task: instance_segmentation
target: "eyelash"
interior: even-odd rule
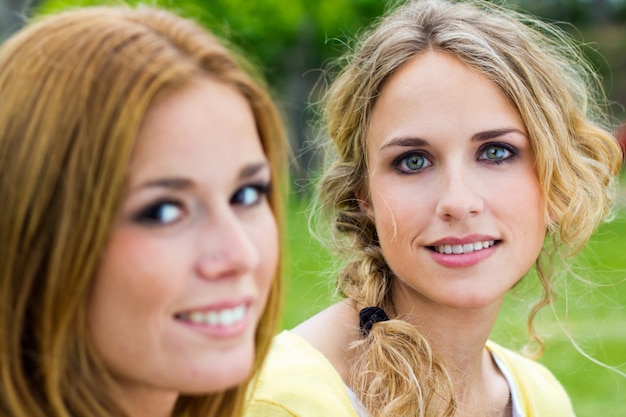
[[[393,160],[392,165],[396,172],[401,175],[412,175],[418,173],[431,166],[432,164],[427,153],[419,151],[410,151],[399,156]],[[511,162],[518,154],[517,149],[509,144],[497,142],[492,142],[479,147],[477,160],[493,164],[499,165],[503,163]],[[422,167],[414,170],[402,169],[402,166],[411,158],[423,158],[425,162]],[[496,149],[503,150],[508,154],[500,159],[494,159],[484,158],[482,157],[489,149]]]
[[[397,174],[404,175],[410,175],[418,173],[429,167],[432,163],[429,159],[427,154],[423,152],[414,151],[410,151],[399,156],[393,160],[392,165]],[[406,163],[406,161],[412,157],[423,158],[427,164],[417,170],[412,170],[402,169],[402,165]]]
[[[270,181],[265,183],[247,184],[236,191],[231,199],[231,204],[241,205],[245,207],[250,207],[258,205],[263,199],[268,197],[271,193],[271,185]],[[243,192],[250,189],[254,190],[258,194],[255,202],[247,203],[247,204],[241,201],[237,201],[239,197],[244,197]]]
[[[489,143],[479,148],[479,160],[485,161],[498,165],[504,163],[511,162],[518,154],[518,150],[513,146],[509,144],[497,142],[492,142],[494,143]],[[498,148],[504,150],[510,154],[500,159],[494,160],[480,157],[490,149]]]
[[[181,212],[183,211],[183,204],[178,201],[170,199],[162,199],[164,200],[159,200],[149,205],[134,216],[134,220],[138,223],[150,226],[161,226],[171,224],[177,222],[182,214],[177,213],[176,219],[170,220],[163,220],[158,218],[159,216],[164,214],[163,209],[167,207],[174,207]]]
[[[135,222],[149,226],[165,226],[178,222],[184,214],[184,204],[180,201],[173,199],[162,199],[154,202],[138,212],[133,218]],[[245,207],[253,207],[261,203],[263,199],[267,198],[271,192],[271,185],[268,181],[267,183],[249,184],[240,187],[233,195],[229,204]],[[247,190],[252,190],[257,193],[253,197],[254,201],[249,202],[245,202]],[[172,214],[164,210],[173,207],[179,212],[174,213],[170,219],[163,219],[164,215]]]

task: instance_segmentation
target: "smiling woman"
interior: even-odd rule
[[[173,399],[181,391],[195,393],[220,390],[245,380],[253,367],[256,324],[262,315],[278,260],[278,238],[275,220],[267,199],[270,181],[270,169],[255,127],[254,118],[244,97],[231,87],[208,77],[191,81],[187,86],[154,102],[146,114],[129,164],[126,191],[88,301],[86,315],[95,346],[105,365],[115,376],[124,393],[122,399],[130,409],[147,403],[150,397],[145,386],[149,383],[170,391]]]
[[[280,292],[279,243],[285,139],[277,113],[267,93],[218,40],[195,24],[158,8],[94,8],[71,10],[33,22],[0,47],[0,199],[4,202],[0,225],[0,306],[0,414],[4,416],[60,417],[161,416],[239,416],[251,373],[260,366],[275,330]]]
[[[409,61],[390,78],[375,105],[368,131],[367,163],[369,171],[367,193],[359,192],[360,207],[375,224],[380,246],[393,273],[399,279],[391,287],[394,309],[424,317],[437,314],[436,311],[422,311],[422,304],[414,302],[415,294],[428,300],[424,308],[438,310],[441,306],[467,309],[499,304],[501,296],[532,266],[540,252],[548,223],[543,213],[545,205],[534,168],[534,153],[521,117],[494,83],[474,71],[446,52],[426,52]],[[406,138],[419,138],[419,141],[407,141]]]
[[[321,225],[330,225],[332,250],[347,257],[345,266],[337,278],[337,290],[345,299],[276,337],[248,406],[248,416],[329,416],[570,417],[575,414],[567,393],[547,368],[488,339],[505,296],[534,266],[545,294],[530,313],[529,329],[539,308],[553,301],[552,261],[578,252],[607,213],[621,160],[620,150],[592,87],[595,79],[573,42],[556,27],[485,1],[409,0],[396,8],[367,31],[330,86],[324,102],[329,141],[329,163],[319,183],[317,208]]]

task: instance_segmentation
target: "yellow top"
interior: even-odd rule
[[[245,412],[245,417],[358,417],[346,386],[332,364],[318,351],[302,338],[288,331],[284,331],[275,337],[271,350],[260,373],[252,386]],[[488,341],[487,348],[506,368],[512,378],[517,399],[524,417],[571,417],[575,416],[570,400],[565,391],[553,375],[542,365],[498,345]]]
[[[512,378],[514,386],[509,388],[516,392],[522,414],[526,417],[574,417],[575,415],[570,399],[562,386],[550,371],[542,365],[530,359],[496,344],[491,341],[487,341],[487,348],[491,353],[506,369]]]

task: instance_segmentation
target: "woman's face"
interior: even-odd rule
[[[534,157],[525,127],[517,112],[495,84],[449,55],[439,52],[428,52],[410,61],[389,79],[375,105],[368,133],[369,195],[363,195],[361,206],[374,220],[385,258],[398,279],[393,283],[394,302],[412,310],[417,298],[424,305],[461,309],[498,305],[506,291],[513,286],[532,265],[540,252],[546,231],[544,204],[534,167]]]
[[[218,391],[238,384],[251,373],[255,351],[255,331],[264,309],[278,260],[278,234],[275,219],[267,197],[270,187],[270,172],[248,103],[236,90],[205,77],[184,88],[160,99],[149,110],[142,125],[129,168],[126,192],[89,300],[88,321],[96,348],[127,395],[123,400],[129,407],[173,401],[178,393],[201,393]]]

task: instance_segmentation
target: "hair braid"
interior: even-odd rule
[[[431,348],[425,337],[411,324],[394,318],[392,313],[391,320],[377,323],[365,338],[352,344],[351,385],[370,417],[413,416],[417,409],[420,416],[434,415],[453,416],[456,409],[452,379],[443,362]],[[363,177],[355,174],[358,170],[337,161],[318,185],[319,205],[329,207],[341,207],[333,221],[336,233],[353,238],[351,245],[336,244],[351,259],[338,274],[337,288],[340,295],[353,301],[358,310],[370,306],[385,308],[393,305],[390,295],[392,275],[379,245],[376,229],[369,216],[360,209],[358,200],[353,190],[362,187]]]

